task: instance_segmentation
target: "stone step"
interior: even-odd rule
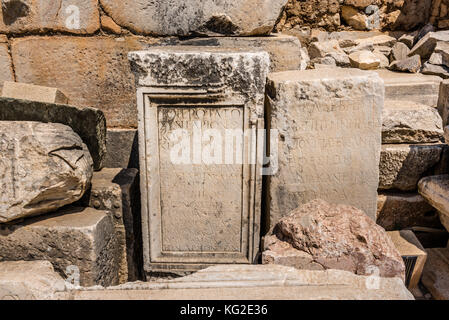
[[[385,85],[385,99],[388,100],[412,101],[431,106],[437,107],[440,84],[442,80],[440,77],[428,75],[396,72],[383,69],[376,71],[384,81]]]
[[[299,270],[294,268],[276,265],[222,265],[208,268],[191,275],[173,280],[144,283],[132,283],[100,290],[93,288],[72,291],[64,295],[60,299],[89,300],[122,299],[131,300],[135,299],[154,300],[166,299],[171,300],[247,300],[323,300],[374,300],[378,299],[387,300],[413,300],[411,293],[405,288],[404,284],[400,278],[382,278],[356,275],[350,272],[339,270],[316,271],[308,270]]]
[[[422,280],[423,285],[427,288],[434,298],[438,300],[449,300],[449,248],[433,248],[426,250],[428,256],[426,264],[424,268]]]
[[[382,116],[383,120],[382,127],[382,144],[409,143],[430,143],[443,141],[443,122],[436,108],[423,104],[412,101],[385,100],[383,112]]]
[[[449,231],[449,175],[442,175],[432,176],[426,177],[420,180],[418,186],[419,192],[432,206],[438,210],[441,222],[445,228]]]
[[[24,261],[45,260],[50,261],[57,272],[62,275],[69,276],[79,272],[80,284],[84,286],[101,285],[107,286],[118,284],[121,250],[114,235],[114,225],[108,213],[90,208],[69,208],[59,211],[54,214],[26,220],[22,223],[13,225],[0,225],[0,261]]]

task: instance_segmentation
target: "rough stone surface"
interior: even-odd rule
[[[273,236],[264,242],[263,263],[273,263],[267,257],[267,250],[275,254],[284,241],[291,246],[290,250],[299,251],[302,259],[310,264],[312,268],[337,269],[349,271],[361,275],[371,275],[377,272],[376,276],[387,277],[396,277],[405,278],[405,267],[402,259],[391,240],[383,229],[359,209],[345,205],[333,205],[321,200],[314,200],[294,210],[280,220],[273,230]],[[292,265],[301,268],[308,268],[304,263]],[[280,250],[282,255],[285,250]]]
[[[0,226],[0,261],[21,261],[46,260],[50,261],[57,272],[65,278],[75,274],[75,268],[79,268],[80,284],[84,286],[102,285],[106,286],[118,284],[118,278],[119,260],[121,252],[114,235],[114,226],[110,216],[105,211],[99,211],[89,208],[68,208],[44,218],[35,218],[19,224]]]
[[[347,55],[341,48],[337,40],[331,40],[327,41],[319,42],[314,42],[309,46],[308,51],[311,60],[315,62],[315,61],[319,63],[323,63],[323,59],[329,59],[333,61],[331,64],[342,66],[349,66],[350,61]],[[324,64],[329,64],[328,62]]]
[[[385,54],[379,51],[375,50],[374,49],[373,53],[376,57],[380,61],[379,68],[386,68],[388,67],[390,63],[389,60]]]
[[[437,106],[440,115],[441,115],[443,122],[443,127],[446,127],[449,123],[449,80],[444,80],[443,82],[442,80],[439,90],[439,96]]]
[[[435,75],[445,79],[449,79],[449,67],[447,67],[443,65],[435,65],[428,62],[425,62],[423,66],[421,71],[423,74],[430,75]]]
[[[102,169],[106,151],[106,122],[105,117],[102,111],[94,108],[86,107],[79,107],[68,105],[40,102],[25,100],[5,98],[0,98],[0,121],[32,121],[48,123],[59,123],[71,127],[73,131],[79,135],[88,148],[93,160],[95,170]]]
[[[100,0],[102,7],[116,23],[137,33],[160,35],[174,35],[185,36],[194,34],[247,36],[252,35],[265,35],[271,32],[287,0],[259,0],[255,1],[243,0],[226,0],[217,2],[212,0],[189,0],[185,2],[170,1],[166,2],[147,0]]]
[[[267,124],[269,128],[278,130],[279,140],[270,146],[270,153],[278,155],[277,160],[272,161],[271,166],[277,169],[267,179],[268,202],[267,206],[268,214],[266,225],[270,228],[282,217],[301,204],[319,198],[334,203],[346,203],[364,210],[371,218],[375,219],[378,178],[378,168],[381,138],[381,112],[384,102],[382,81],[375,73],[352,69],[335,68],[331,70],[323,69],[269,74],[268,78],[266,102],[268,107]],[[354,190],[353,184],[360,186]]]
[[[60,32],[64,32],[76,34],[91,34],[96,32],[99,28],[99,19],[98,0],[82,0],[60,1],[30,0],[2,0],[0,9],[1,13],[0,18],[0,32],[5,33],[42,33],[47,31]]]
[[[350,63],[351,61],[351,66],[357,68],[364,70],[370,70],[377,69],[380,65],[380,59],[377,58],[372,52],[368,51],[359,51],[353,53],[349,55]]]
[[[411,191],[416,190],[419,179],[422,178],[424,174],[438,163],[440,159],[443,147],[444,146],[436,144],[422,145],[410,145],[402,144],[398,145],[391,144],[382,146],[380,165],[380,177],[379,188],[383,190],[394,189],[405,191]]]
[[[0,224],[18,219],[54,211],[63,206],[74,202],[81,198],[89,186],[92,175],[92,159],[86,147],[80,138],[69,127],[59,124],[47,124],[35,122],[24,122],[0,121],[0,145],[2,157],[0,161],[0,180],[2,187],[2,193],[0,197]]]
[[[107,143],[106,141],[107,151],[104,163],[106,168],[139,168],[139,159],[138,140],[137,129],[121,129],[109,128],[107,131]]]
[[[401,279],[360,276],[346,271],[338,270],[313,271],[309,270],[299,270],[289,267],[274,265],[224,265],[207,268],[189,276],[167,281],[148,283],[132,283],[100,290],[94,288],[71,292],[66,298],[79,300],[86,299],[143,299],[156,300],[160,299],[207,300],[213,299],[222,300],[316,300],[413,300],[413,296],[405,287]]]
[[[391,239],[398,251],[402,257],[417,257],[414,267],[413,271],[406,275],[406,281],[405,281],[407,288],[412,289],[418,288],[417,287],[422,275],[423,269],[427,259],[427,254],[425,250],[419,241],[411,230],[403,230],[399,231],[386,232]]]
[[[429,60],[430,63],[435,64],[441,64],[447,67],[449,67],[449,42],[445,41],[438,41],[435,48],[434,52],[431,57],[435,55],[438,55],[442,61],[437,61],[440,63],[436,63]]]
[[[352,27],[357,30],[364,30],[368,29],[368,21],[366,15],[362,14],[358,10],[351,6],[342,6],[341,9],[341,15],[345,22]]]
[[[49,103],[68,104],[68,99],[59,89],[40,86],[30,84],[5,81],[3,85],[2,93],[2,97],[20,99]]]
[[[5,43],[1,43],[4,41],[0,41],[0,70],[2,70],[1,74],[0,75],[0,87],[2,87],[4,81],[13,81],[14,79],[11,57],[9,53],[8,45]]]
[[[384,81],[385,85],[385,99],[389,100],[412,101],[431,106],[437,106],[440,88],[440,84],[442,80],[440,77],[428,75],[403,73],[386,70],[378,70],[376,71]]]
[[[419,55],[424,59],[428,59],[431,55],[435,48],[438,41],[449,41],[449,30],[444,30],[446,31],[430,32],[428,33],[421,39],[416,43],[409,53],[409,56]]]
[[[378,205],[377,218],[376,223],[388,231],[399,230],[414,227],[420,227],[437,228],[441,227],[438,214],[432,206],[420,195],[416,193],[392,192],[381,192],[378,197]]]
[[[419,182],[419,192],[434,208],[438,210],[441,222],[446,229],[449,230],[449,175],[444,175],[431,176],[423,178]]]
[[[74,37],[54,36],[52,37],[33,37],[17,38],[12,41],[11,48],[15,69],[16,81],[58,88],[66,94],[72,104],[97,108],[104,112],[109,127],[120,127],[124,128],[137,127],[137,113],[134,80],[127,59],[127,52],[135,50],[140,50],[155,42],[155,39],[143,39],[136,37],[113,38],[109,37]]]
[[[291,70],[305,70],[307,66],[309,59],[306,49],[301,47],[301,44],[297,37],[279,34],[263,37],[218,37],[198,38],[180,42],[181,45],[202,46],[214,46],[229,47],[245,49],[258,49],[266,51],[270,56],[270,72],[277,72]]]
[[[405,44],[401,42],[396,42],[392,48],[390,56],[391,61],[397,61],[402,60],[407,58],[410,51],[409,47]]]
[[[416,72],[420,71],[421,67],[421,59],[419,55],[415,55],[405,59],[397,61],[394,61],[390,64],[389,69],[397,71],[406,72],[416,73]]]
[[[101,19],[101,26],[102,30],[116,34],[121,34],[122,32],[122,30],[120,26],[115,23],[113,19],[107,16],[102,16]]]
[[[233,48],[179,46],[175,47],[156,47],[146,51],[130,52],[129,57],[138,89],[140,163],[145,272],[173,270],[177,272],[194,271],[211,264],[244,263],[255,263],[259,246],[261,192],[262,138],[249,139],[243,144],[245,133],[257,138],[250,129],[262,129],[264,125],[264,94],[266,79],[269,69],[269,55],[264,51]],[[179,139],[185,143],[193,137],[192,147],[179,149]],[[185,139],[175,138],[183,131]],[[220,141],[225,142],[225,149]]]
[[[449,300],[449,247],[447,248],[438,248],[426,249],[428,256],[427,262],[424,268],[422,280],[422,283],[431,294],[434,299],[439,300]]]
[[[102,170],[93,174],[92,182],[92,186],[88,193],[83,197],[82,202],[83,206],[88,206],[108,212],[114,223],[116,234],[116,238],[121,249],[122,253],[120,261],[119,278],[120,283],[131,281],[135,281],[144,277],[141,273],[142,267],[142,249],[141,245],[142,241],[140,211],[140,203],[138,169],[104,168]]]
[[[18,261],[16,262],[0,262],[0,301],[7,300],[48,300],[55,299],[57,292],[65,291],[66,287],[65,281],[54,270],[50,262],[46,261]]]
[[[384,106],[382,117],[383,118],[382,129],[382,144],[411,143],[429,143],[442,141],[443,135],[442,120],[438,112],[435,108],[413,102],[386,100]]]

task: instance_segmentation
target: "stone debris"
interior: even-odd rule
[[[66,290],[66,284],[62,277],[55,272],[51,263],[47,261],[8,261],[6,262],[0,262],[0,301],[9,300],[52,300],[57,299],[59,293]]]
[[[376,57],[376,55],[369,51],[359,51],[349,55],[349,59],[352,67],[357,68],[364,70],[372,70],[377,69],[380,65],[380,59]]]
[[[0,121],[33,121],[47,123],[59,123],[70,127],[75,133],[79,135],[89,150],[93,161],[94,170],[99,170],[103,167],[106,154],[106,122],[105,117],[102,111],[94,108],[86,107],[80,107],[69,105],[7,98],[0,98]]]
[[[25,260],[29,261],[44,260],[50,261],[57,272],[66,279],[79,273],[80,286],[89,286],[100,285],[107,286],[119,284],[119,277],[120,259],[122,251],[115,237],[113,219],[104,211],[100,211],[90,208],[67,208],[47,216],[30,219],[18,224],[0,226],[0,261],[16,261]]]
[[[0,180],[2,187],[2,193],[0,197],[0,224],[27,217],[39,215],[57,210],[63,206],[75,202],[81,198],[90,185],[93,169],[93,164],[91,156],[86,146],[77,134],[68,126],[54,123],[50,124],[35,122],[0,121],[0,133],[2,150]]]
[[[426,249],[428,256],[427,262],[424,268],[422,280],[422,283],[431,294],[434,299],[439,300],[449,300],[449,247],[445,248],[438,248]]]
[[[3,85],[2,93],[2,97],[27,100],[48,103],[64,104],[68,104],[68,99],[59,89],[34,85],[30,84],[5,81]]]
[[[401,144],[387,144],[382,146],[380,165],[380,173],[379,190],[386,190],[394,189],[404,191],[413,191],[417,189],[418,181],[423,177],[425,173],[437,164],[440,160],[443,148],[442,144],[431,144],[413,145]]]
[[[392,191],[388,192],[383,191],[378,194],[376,223],[388,231],[399,230],[418,226],[432,228],[442,228],[437,211],[420,195],[417,192],[413,193]]]
[[[408,102],[404,101],[386,100],[384,106],[382,116],[383,120],[382,125],[382,144],[415,143],[432,143],[442,141],[443,136],[442,119],[438,112],[435,108],[410,101]]]
[[[420,180],[418,185],[420,194],[439,212],[441,222],[446,229],[449,230],[449,175],[438,175],[436,176],[432,176],[426,177]]]
[[[406,58],[402,60],[392,62],[389,67],[390,70],[405,72],[415,73],[421,70],[421,59],[419,55],[414,55],[414,56]]]
[[[274,228],[272,233],[264,239],[264,251],[261,259],[264,264],[281,263],[301,269],[337,269],[349,271],[361,275],[368,275],[375,274],[382,277],[399,277],[404,279],[405,267],[401,257],[383,228],[379,226],[362,211],[348,205],[332,205],[320,200],[314,200],[294,210],[278,222]]]

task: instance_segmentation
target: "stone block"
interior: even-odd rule
[[[5,81],[3,85],[2,93],[2,97],[19,99],[28,100],[47,103],[68,104],[68,100],[66,96],[59,89],[55,88],[46,87],[23,83]]]
[[[391,62],[392,61],[399,61],[407,58],[408,54],[410,51],[409,47],[405,44],[402,42],[397,42],[392,48],[390,55]]]
[[[14,75],[13,73],[11,57],[9,51],[8,45],[2,41],[0,41],[0,70],[2,70],[2,72],[0,75],[0,87],[2,87],[4,81],[14,81]]]
[[[143,268],[142,264],[142,239],[141,230],[140,207],[139,181],[137,169],[105,168],[93,174],[92,182],[92,186],[88,193],[84,196],[81,202],[82,206],[88,206],[100,210],[108,212],[114,223],[118,244],[122,252],[120,261],[119,278],[120,283],[131,281],[135,281],[143,278],[142,272]]]
[[[364,70],[372,70],[377,69],[380,65],[380,59],[377,58],[372,52],[364,50],[365,51],[358,51],[350,54],[349,57],[351,64],[352,67],[357,68]]]
[[[302,70],[306,69],[309,59],[308,54],[306,49],[301,47],[301,44],[297,37],[280,34],[274,34],[266,37],[214,37],[193,39],[179,42],[181,45],[204,46],[215,46],[248,49],[259,49],[267,52],[270,56],[270,71],[275,72],[291,70]]]
[[[445,228],[449,231],[449,175],[447,174],[445,175],[440,175],[425,177],[419,181],[419,192],[434,208],[438,210],[441,222]]]
[[[92,159],[86,146],[79,137],[70,127],[60,124],[48,124],[36,122],[0,121],[0,183],[2,191],[0,198],[0,224],[27,217],[39,215],[54,211],[64,206],[72,203],[80,199],[89,187],[91,181],[93,169]]]
[[[438,41],[449,41],[449,30],[444,30],[446,31],[430,32],[428,33],[416,43],[409,53],[409,56],[418,55],[422,57],[420,58],[427,59],[430,57],[436,46]]]
[[[103,112],[97,109],[88,107],[79,107],[68,105],[40,102],[25,100],[6,98],[0,98],[0,121],[34,121],[48,123],[59,123],[71,127],[73,131],[79,135],[88,148],[93,160],[95,170],[100,170],[103,166],[106,150],[106,121]]]
[[[388,231],[400,230],[416,226],[432,228],[437,228],[441,227],[437,211],[418,193],[390,192],[382,192],[378,195],[377,210],[377,224],[378,224]]]
[[[425,250],[419,241],[411,230],[404,230],[400,231],[395,231],[387,232],[388,236],[390,237],[400,254],[404,259],[406,261],[407,271],[405,284],[409,290],[417,288],[417,287],[422,275],[423,269],[427,259],[427,254]],[[413,266],[413,272],[411,269]]]
[[[403,73],[386,70],[377,70],[377,72],[384,81],[385,85],[385,99],[388,100],[411,101],[431,106],[436,106],[438,102],[438,97],[440,88],[440,84],[442,80],[440,77],[428,75]]]
[[[104,162],[105,168],[139,168],[138,134],[136,129],[128,129],[108,128],[106,142],[107,151]]]
[[[449,78],[449,67],[447,67],[443,65],[435,65],[428,62],[425,62],[421,70],[422,73],[426,75],[433,75],[438,76],[444,79],[445,79]]]
[[[439,97],[437,107],[443,121],[443,127],[446,127],[449,123],[449,80],[443,80],[441,83],[439,91]]]
[[[109,127],[132,128],[137,128],[137,113],[134,80],[127,59],[127,52],[135,50],[140,50],[157,41],[155,39],[132,37],[113,38],[104,36],[92,37],[69,37],[65,36],[37,37],[15,38],[11,43],[11,51],[15,68],[16,81],[51,87],[57,87],[66,94],[71,104],[78,106],[94,107],[103,111]]]
[[[127,284],[102,290],[83,290],[73,291],[66,296],[70,299],[79,300],[130,299],[167,300],[208,300],[212,299],[223,300],[361,300],[413,300],[413,296],[406,288],[400,278],[374,278],[366,276],[360,276],[346,271],[338,270],[315,271],[307,270],[299,270],[289,267],[273,265],[254,265],[250,266],[232,265],[210,267],[191,275],[173,280],[160,282]]]
[[[66,288],[66,282],[54,270],[50,262],[46,261],[17,261],[11,262],[0,262],[0,301],[9,300],[49,300],[56,299],[58,292],[63,292]]]
[[[442,120],[436,108],[410,101],[404,101],[386,100],[384,106],[382,116],[383,120],[382,125],[382,144],[411,143],[430,143],[442,141],[443,137]]]
[[[0,226],[0,261],[24,261],[45,260],[50,261],[57,272],[65,278],[76,273],[75,270],[79,270],[81,286],[101,285],[106,286],[118,284],[120,249],[115,238],[114,225],[111,218],[106,212],[88,208],[68,208],[43,218],[34,218],[19,224]]]
[[[437,144],[412,145],[400,144],[396,145],[390,144],[388,145],[382,145],[382,149],[380,163],[380,174],[379,189],[384,190],[394,189],[404,191],[413,191],[417,189],[418,182],[428,170],[432,169],[439,162],[443,149],[443,145]]]
[[[278,131],[277,136],[279,141],[270,142],[270,156],[274,156],[271,163],[273,174],[267,177],[267,229],[275,225],[277,221],[299,205],[318,198],[333,203],[342,203],[351,205],[363,210],[370,218],[375,219],[378,178],[378,168],[381,139],[381,111],[384,103],[383,82],[375,73],[352,69],[335,68],[276,73],[269,74],[268,78],[266,103],[267,107],[267,128]]]
[[[396,71],[405,72],[416,73],[420,71],[421,67],[421,59],[419,55],[416,55],[409,57],[402,60],[394,61],[390,64],[389,69],[392,70]]]
[[[193,271],[212,264],[239,263],[255,263],[259,246],[261,187],[261,160],[256,158],[263,150],[263,137],[257,138],[258,129],[264,129],[264,94],[266,78],[269,68],[269,56],[266,52],[231,48],[197,47],[179,46],[153,48],[147,51],[131,52],[129,57],[136,76],[139,114],[139,134],[143,235],[145,271]]]
[[[422,283],[431,294],[434,299],[439,300],[449,300],[449,248],[434,248],[430,249],[426,249],[428,256],[427,262],[425,266],[422,279]]]
[[[0,32],[14,34],[42,33],[47,31],[80,34],[91,34],[96,32],[99,28],[99,19],[98,0],[82,0],[60,1],[24,0],[3,0],[1,4],[0,27]]]
[[[189,0],[182,2],[169,2],[146,0],[131,1],[115,0],[100,0],[101,6],[112,19],[121,26],[126,28],[136,33],[156,35],[172,35],[185,36],[197,34],[212,35],[229,35],[238,36],[265,35],[271,32],[285,5],[288,0],[226,0],[217,2],[213,0]]]

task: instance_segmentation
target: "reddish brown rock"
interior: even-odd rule
[[[402,258],[384,229],[379,226],[361,211],[353,207],[345,205],[331,205],[322,200],[314,200],[294,210],[287,216],[281,219],[274,229],[273,234],[277,239],[266,237],[264,243],[266,250],[263,254],[263,263],[281,263],[286,265],[299,266],[308,269],[307,265],[315,267],[320,266],[325,269],[338,269],[350,271],[360,275],[369,275],[374,274],[384,277],[399,277],[404,278],[405,268]],[[283,260],[278,256],[285,255],[287,250],[291,257],[292,251],[288,245],[295,249],[298,257],[295,261],[292,257]],[[277,253],[278,257],[270,261],[269,256],[274,257]],[[278,240],[283,243],[277,243]]]

